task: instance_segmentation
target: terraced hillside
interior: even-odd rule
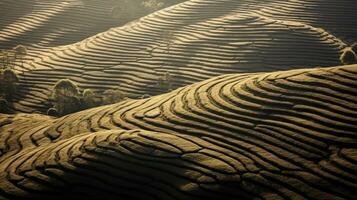
[[[164,92],[154,87],[160,77],[168,71],[172,75],[175,88],[223,74],[283,70],[306,67],[327,66],[339,65],[339,57],[346,44],[328,31],[336,29],[341,30],[338,34],[348,38],[355,33],[355,28],[348,29],[339,29],[340,25],[348,27],[352,23],[341,16],[340,10],[345,9],[344,16],[352,19],[357,17],[347,1],[330,1],[310,0],[294,1],[268,0],[264,1],[250,0],[192,0],[154,13],[126,26],[115,28],[71,45],[58,47],[50,51],[44,51],[31,57],[32,61],[28,63],[18,71],[25,71],[21,78],[21,89],[14,105],[15,110],[25,112],[46,111],[49,106],[48,101],[49,90],[56,81],[63,78],[70,78],[79,84],[82,89],[90,88],[100,92],[107,89],[119,86],[125,92],[131,95],[139,96],[145,94],[155,95]],[[281,14],[274,18],[273,11],[280,5],[286,5]],[[324,30],[326,22],[324,12],[335,19]],[[303,10],[301,5],[306,5],[307,9]],[[270,13],[263,10],[270,9]]]
[[[69,198],[86,199],[96,198],[151,199],[268,199],[356,199],[357,181],[357,65],[315,69],[304,69],[281,72],[224,75],[178,89],[169,93],[142,100],[132,100],[80,112],[56,119],[36,114],[0,115],[0,199],[32,198],[37,199]]]
[[[357,39],[357,20],[352,20],[356,17],[356,2],[353,0],[341,0],[337,1],[331,0],[301,0],[297,1],[289,0],[291,1],[278,2],[274,2],[263,8],[257,11],[258,14],[276,19],[283,20],[296,21],[304,23],[311,25],[315,27],[321,27],[333,34],[342,40],[348,42],[355,42]]]
[[[16,2],[9,0],[0,0],[0,11],[1,15],[0,22],[0,49],[8,49],[20,44],[28,46],[33,50],[45,50],[46,52],[48,47],[55,47],[61,45],[66,45],[74,43],[96,34],[107,30],[112,27],[120,26],[140,17],[147,15],[151,10],[140,6],[140,0],[133,0],[129,2],[122,0],[16,0]],[[166,0],[165,7],[179,1],[172,0]],[[116,14],[112,13],[113,8],[118,7]]]

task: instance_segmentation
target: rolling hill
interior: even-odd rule
[[[0,115],[0,199],[61,199],[65,198],[92,199],[104,198],[145,199],[263,199],[271,200],[286,199],[356,199],[357,179],[357,134],[357,65],[338,67],[294,70],[266,73],[244,73],[224,75],[183,87],[169,93],[140,100],[128,100],[120,103],[95,108],[57,118],[34,114]]]
[[[264,1],[246,0],[191,0],[156,12],[124,26],[111,29],[76,43],[44,50],[38,49],[31,52],[27,58],[29,62],[16,70],[20,71],[21,86],[13,106],[16,111],[27,112],[45,112],[49,106],[48,97],[52,85],[60,79],[69,78],[78,83],[82,89],[90,88],[100,93],[107,89],[118,87],[123,91],[131,95],[140,96],[145,94],[154,95],[165,92],[153,87],[158,79],[165,73],[169,72],[173,78],[173,84],[175,88],[224,74],[231,73],[262,72],[321,66],[331,66],[340,65],[339,57],[343,49],[349,45],[338,37],[352,41],[356,31],[354,24],[356,20],[347,20],[357,18],[356,13],[350,5],[351,1],[328,1],[312,0],[292,1],[268,0]],[[284,7],[277,14],[277,8]],[[333,18],[330,22],[326,16]]]
[[[308,24],[315,27],[319,27],[323,28],[337,37],[343,41],[351,43],[357,41],[357,21],[352,19],[356,17],[355,6],[355,1],[351,0],[342,0],[338,1],[328,0],[315,0],[293,1],[289,1],[281,2],[274,2],[263,8],[257,11],[258,14],[280,20],[284,20],[295,21]]]
[[[71,44],[82,40],[86,38],[107,30],[112,27],[120,26],[137,19],[150,13],[153,10],[145,9],[140,3],[144,0],[133,0],[129,2],[122,0],[17,0],[16,2],[9,0],[2,0],[0,3],[0,11],[1,15],[0,22],[0,45],[1,49],[10,49],[20,44],[28,46],[33,51],[39,50],[47,52],[48,48]],[[162,0],[166,3],[162,6],[168,6],[181,1],[179,0]],[[115,13],[111,12],[117,8]]]
[[[0,114],[0,200],[45,199],[61,199],[224,200],[284,200],[357,200],[357,64],[340,66],[340,56],[357,38],[357,16],[355,0],[100,0],[0,0],[0,50],[8,50],[20,44],[27,46],[28,50],[23,62],[17,59],[12,67],[19,77],[18,86],[8,85],[0,88],[0,110],[14,114]],[[52,106],[49,99],[55,83],[63,79],[71,79],[66,84],[77,83],[80,93],[90,88],[98,98],[105,98],[105,90],[117,88],[127,97],[117,103],[93,108],[59,117],[43,115]],[[4,75],[12,70],[0,72],[1,85],[16,80],[15,75],[9,78]],[[159,87],[165,77],[169,77],[169,87]],[[1,52],[2,70],[8,54]],[[8,94],[9,88],[15,92],[14,98]]]

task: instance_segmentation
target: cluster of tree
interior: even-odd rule
[[[116,103],[121,101],[125,99],[126,95],[117,88],[115,89],[111,89],[104,91],[101,96],[96,94],[90,89],[85,89],[82,93],[76,83],[68,79],[59,80],[53,87],[50,97],[50,100],[53,106],[52,108],[48,109],[47,114],[53,116],[61,116],[80,111],[85,109],[92,108],[98,106]]]
[[[1,97],[7,100],[11,100],[15,91],[16,91],[16,87],[19,80],[18,76],[14,70],[12,69],[6,68],[8,69],[1,69],[0,72],[0,97]]]
[[[340,58],[341,63],[345,65],[354,64],[356,64],[357,62],[357,43],[355,43],[350,47],[346,48],[343,52]]]
[[[1,50],[0,55],[1,67],[0,69],[6,69],[8,68],[13,69],[17,61],[20,61],[21,65],[22,66],[23,66],[24,60],[24,58],[27,54],[27,49],[26,47],[22,45],[19,45],[10,50]]]
[[[48,108],[47,114],[53,116],[63,116],[72,113],[77,112],[82,110],[99,106],[117,103],[130,98],[127,94],[121,91],[119,87],[113,89],[109,89],[99,94],[94,93],[91,89],[85,89],[82,93],[76,83],[68,79],[59,80],[52,88],[52,91],[49,98],[53,106],[49,110]],[[157,83],[154,86],[161,91],[166,92],[170,91],[172,88],[172,78],[169,72],[165,72],[162,76],[158,77]],[[151,97],[148,95],[141,95],[143,96],[133,97],[141,99]]]
[[[10,110],[8,110],[9,103],[11,103],[14,95],[16,93],[16,89],[19,81],[19,78],[17,74],[14,69],[15,67],[15,63],[20,60],[21,61],[21,65],[23,65],[23,59],[24,57],[27,53],[27,49],[24,45],[19,45],[17,46],[11,50],[2,50],[0,53],[1,66],[0,67],[0,113],[6,113]]]
[[[0,113],[8,113],[8,104],[11,102],[16,91],[16,88],[18,84],[19,80],[18,76],[14,70],[12,69],[7,68],[5,69],[0,69]]]
[[[126,99],[128,99],[128,95],[121,91],[119,87],[118,87],[114,89],[109,89],[104,91],[102,95],[101,102],[102,105],[107,105],[117,103]]]

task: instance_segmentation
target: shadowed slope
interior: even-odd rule
[[[0,123],[2,155],[0,159],[0,196],[12,199],[16,196],[32,197],[37,199],[53,197],[102,198],[120,197],[134,199],[296,199],[356,199],[357,179],[356,175],[357,169],[357,65],[322,69],[307,69],[261,74],[235,74],[222,76],[188,86],[163,95],[141,100],[132,100],[80,112],[56,119],[30,114],[26,115],[0,116]]]
[[[341,0],[337,1],[333,0],[287,0],[289,1],[275,2],[270,4],[256,12],[259,14],[276,19],[301,22],[317,27],[321,27],[342,40],[351,43],[357,41],[357,20],[353,20],[357,18],[356,7],[357,9],[356,1],[352,0]]]
[[[0,45],[2,49],[11,48],[19,44],[23,44],[35,48],[42,48],[74,43],[92,35],[106,30],[111,27],[120,25],[118,20],[111,17],[111,9],[114,5],[112,1],[87,1],[71,0],[67,1],[59,0],[52,1],[24,0],[20,0],[15,2],[6,0],[3,1],[0,9],[2,14],[0,22]]]
[[[24,70],[31,69],[21,76],[21,89],[18,97],[19,101],[14,104],[15,109],[23,112],[42,111],[47,110],[48,95],[50,87],[58,80],[64,78],[69,78],[77,82],[81,88],[89,88],[99,91],[120,86],[123,91],[132,95],[157,94],[164,92],[154,87],[160,77],[167,71],[172,75],[174,87],[179,87],[216,76],[228,73],[271,71],[317,66],[333,66],[339,63],[340,51],[347,46],[337,38],[321,29],[295,22],[277,20],[260,16],[247,10],[261,7],[264,3],[255,3],[251,1],[215,1],[197,0],[184,3],[155,13],[126,26],[113,29],[72,45],[56,48],[52,51],[41,54],[32,62],[27,63]]]
[[[20,44],[28,46],[34,51],[47,51],[49,47],[55,47],[61,45],[66,45],[74,43],[96,34],[107,30],[112,27],[120,26],[138,18],[146,15],[152,11],[141,6],[140,0],[134,1],[102,0],[18,0],[15,2],[11,0],[2,0],[0,3],[0,11],[1,15],[0,22],[0,45],[1,49],[8,49]],[[166,0],[165,6],[172,5],[176,0]],[[111,13],[114,7],[119,7],[117,16]]]

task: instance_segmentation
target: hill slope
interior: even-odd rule
[[[357,179],[357,134],[357,65],[319,69],[307,69],[270,73],[248,74],[234,74],[221,76],[178,89],[169,93],[142,100],[132,100],[80,112],[56,119],[34,114],[0,115],[0,144],[2,155],[0,159],[0,197],[12,200],[16,197],[41,198],[107,198],[120,197],[132,199],[311,199],[356,199]]]
[[[143,8],[140,0],[125,1],[111,0],[17,0],[16,2],[9,0],[2,0],[0,3],[0,11],[1,15],[0,22],[0,49],[8,49],[20,44],[28,46],[31,50],[47,51],[47,48],[71,44],[82,40],[86,38],[107,30],[112,27],[120,26],[145,15],[149,14],[152,10]],[[164,6],[168,6],[178,2],[177,0],[166,0]],[[118,6],[117,13],[111,11]]]
[[[308,9],[289,15],[275,19],[272,15],[263,16],[262,9],[284,4],[289,5],[294,5],[296,1],[260,1],[246,0],[242,1],[230,0],[192,0],[154,13],[128,25],[112,29],[72,45],[58,47],[50,51],[37,51],[28,59],[33,60],[18,71],[26,71],[21,77],[21,89],[14,105],[16,110],[26,112],[40,111],[44,112],[48,107],[48,98],[49,90],[56,81],[62,78],[69,78],[77,82],[83,89],[90,88],[100,92],[107,89],[119,86],[124,92],[134,95],[141,95],[146,94],[155,95],[163,92],[154,87],[157,81],[164,73],[169,72],[173,78],[173,84],[175,88],[227,73],[273,71],[307,67],[339,65],[340,51],[346,47],[345,43],[321,27],[310,26],[307,20],[296,20],[309,18],[312,25],[323,25],[322,9]],[[354,18],[355,12],[349,12],[350,6],[346,1],[337,1],[338,9],[345,8],[347,16]],[[320,6],[334,7],[329,1],[304,1],[307,5]],[[342,27],[345,21],[340,17],[341,12],[334,12],[330,14],[342,20],[338,24]]]
[[[308,0],[300,1],[288,0],[290,1],[278,2],[274,2],[263,8],[257,11],[257,13],[264,16],[282,20],[296,21],[308,24],[315,27],[321,27],[323,28],[337,37],[346,42],[352,43],[357,41],[357,21],[352,19],[357,17],[356,11],[356,2],[353,0],[341,0],[337,1],[331,0]]]

